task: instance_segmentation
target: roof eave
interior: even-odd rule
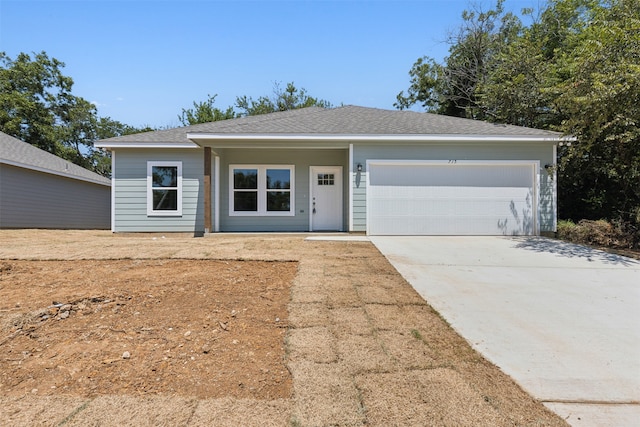
[[[236,134],[214,133],[187,133],[187,138],[200,146],[210,141],[221,141],[268,142],[281,141],[340,142],[348,143],[353,142],[549,142],[574,141],[576,138],[557,135],[469,135],[462,134],[458,135],[450,134],[271,134]]]
[[[142,142],[130,141],[132,142],[121,141],[113,142],[105,141],[103,142],[98,142],[94,143],[94,147],[109,150],[117,148],[188,148],[186,149],[195,148],[199,148],[199,146],[192,142]]]
[[[67,173],[46,168],[42,167],[9,160],[5,159],[0,159],[0,163],[2,163],[13,166],[25,169],[49,174],[63,177],[91,183],[106,186],[111,186],[111,180],[105,177],[104,179],[110,181],[108,182],[98,179],[94,179],[70,173]]]

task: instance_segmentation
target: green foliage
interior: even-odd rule
[[[238,117],[258,115],[309,107],[314,106],[329,108],[333,106],[327,101],[310,96],[304,88],[298,89],[292,81],[283,90],[278,83],[274,83],[273,96],[261,96],[255,100],[245,95],[236,97],[235,107],[240,110],[239,114],[231,105],[225,111],[213,106],[217,95],[209,95],[207,101],[193,103],[193,109],[182,109],[182,114],[178,117],[183,126],[229,119]]]
[[[397,95],[394,106],[399,109],[405,109],[419,103],[424,108],[428,111],[434,112],[438,112],[440,105],[445,104],[444,95],[446,91],[446,84],[443,75],[446,67],[437,63],[434,59],[425,56],[416,61],[409,72],[410,78],[410,86],[406,93],[402,92]]]
[[[478,89],[486,80],[495,66],[495,62],[502,49],[515,37],[520,33],[522,26],[518,18],[511,13],[505,12],[503,6],[504,0],[498,0],[495,8],[485,12],[479,8],[469,11],[464,11],[462,15],[462,23],[457,32],[451,33],[446,41],[450,44],[449,55],[445,60],[445,64],[440,64],[428,57],[419,58],[410,70],[411,82],[406,95],[403,91],[397,96],[396,107],[403,110],[417,104],[432,112],[448,115],[478,119],[488,119],[488,112],[483,109],[478,96]]]
[[[309,96],[304,88],[297,89],[293,82],[287,84],[286,88],[283,90],[278,83],[274,83],[273,96],[262,96],[255,100],[252,97],[242,96],[236,98],[236,107],[241,110],[240,116],[247,116],[265,114],[280,111],[285,111],[314,106],[325,108],[330,108],[332,105],[328,101]]]
[[[559,190],[564,214],[570,218],[620,218],[638,224],[636,213],[640,207],[640,16],[640,5],[638,1],[611,0],[590,8],[583,19],[588,20],[581,31],[570,34],[571,44],[575,47],[559,55],[559,66],[567,78],[557,85],[557,105],[567,114],[560,129],[576,136],[577,140],[562,156],[560,182],[565,182]]]
[[[108,118],[98,118],[95,106],[86,100],[72,94],[73,80],[62,73],[65,64],[43,52],[32,55],[21,53],[13,60],[4,53],[0,51],[0,130],[44,150],[84,167],[106,176],[110,174],[109,155],[93,149],[93,140],[139,131]]]
[[[71,94],[73,82],[71,78],[62,75],[61,69],[65,65],[58,60],[50,58],[43,52],[34,55],[33,61],[29,54],[21,53],[14,61],[3,52],[0,55],[0,129],[4,132],[52,153],[57,154],[61,151],[62,147],[57,139],[56,129],[61,125],[66,125],[64,113],[74,107],[77,101]]]
[[[571,145],[559,147],[558,191],[560,216],[577,220],[581,218],[619,220],[629,229],[640,229],[640,37],[640,0],[550,0],[537,16],[530,10],[526,12],[532,19],[532,24],[526,27],[510,14],[504,13],[501,1],[489,12],[465,12],[460,30],[455,37],[450,37],[450,55],[442,65],[428,58],[419,58],[410,71],[411,83],[407,93],[398,95],[396,107],[403,109],[419,103],[429,111],[438,113],[559,131],[577,138]]]
[[[207,100],[202,102],[193,102],[193,108],[189,109],[182,109],[182,114],[178,117],[180,121],[184,126],[230,119],[237,117],[237,115],[231,106],[223,111],[214,106],[216,95],[211,96],[209,94]]]

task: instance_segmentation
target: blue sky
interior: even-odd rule
[[[135,126],[172,127],[180,125],[177,115],[195,101],[205,101],[208,94],[218,94],[215,105],[222,109],[234,103],[236,96],[245,95],[255,98],[272,94],[274,82],[293,82],[313,96],[327,100],[335,105],[346,104],[392,109],[397,94],[409,86],[408,72],[417,58],[425,55],[441,60],[447,53],[446,34],[460,25],[462,11],[471,7],[468,0],[310,1],[123,0],[0,0],[0,49],[13,59],[21,52],[45,52],[67,64],[62,72],[74,80],[73,93],[97,104],[99,114]],[[507,0],[506,7],[515,11],[540,5],[538,0]],[[495,1],[477,1],[487,10]]]

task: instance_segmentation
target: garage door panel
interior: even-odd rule
[[[407,165],[369,165],[368,210],[369,235],[529,235],[535,233],[535,224],[533,216],[534,182],[532,163],[513,165]]]
[[[398,187],[422,187],[425,183],[437,187],[496,187],[511,186],[522,187],[527,186],[531,183],[530,169],[519,165],[505,165],[498,167],[490,167],[479,165],[449,164],[423,166],[425,165],[405,165],[392,164],[388,165],[374,165],[375,174],[370,174],[370,185],[388,185]]]

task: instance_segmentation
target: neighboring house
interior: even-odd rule
[[[110,193],[111,180],[106,178],[8,135],[0,132],[0,228],[94,229],[108,229],[110,225],[111,202]]]
[[[353,106],[331,109],[313,107],[99,140],[94,146],[112,150],[112,231],[117,232],[210,232],[331,231],[365,232],[371,235],[535,235],[556,230],[556,146],[564,140],[559,133],[410,111],[391,111]]]

